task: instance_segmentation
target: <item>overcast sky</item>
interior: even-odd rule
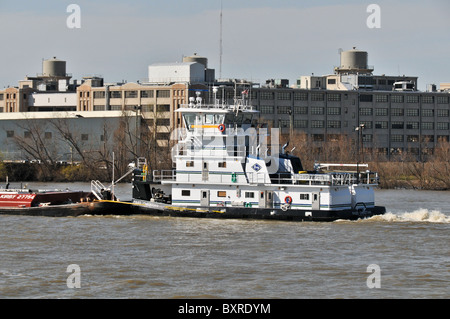
[[[338,49],[349,50],[354,46],[369,53],[369,64],[374,66],[376,74],[419,76],[419,90],[425,90],[426,84],[450,82],[450,0],[419,1],[411,0],[384,1],[278,0],[223,0],[223,38],[222,77],[241,78],[262,82],[271,78],[278,79],[287,78],[292,85],[299,76],[313,73],[319,75],[333,73],[333,67],[339,65]],[[105,0],[93,1],[61,0],[39,1],[12,1],[0,0],[0,88],[17,85],[17,81],[27,76],[34,76],[42,71],[42,60],[54,57],[67,61],[67,72],[77,79],[87,75],[102,75],[107,82],[122,81],[135,82],[148,76],[148,64],[181,61],[182,57],[196,53],[209,59],[209,67],[215,69],[218,77],[220,66],[220,0],[139,0],[131,1]],[[366,8],[372,3],[379,4],[381,28],[369,28],[366,23],[369,15]],[[68,28],[66,21],[71,14],[67,8],[73,2],[81,8],[80,28]]]

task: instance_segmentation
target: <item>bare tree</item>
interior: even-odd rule
[[[39,167],[44,179],[46,180],[54,178],[55,164],[56,148],[53,142],[53,137],[51,132],[46,131],[47,127],[46,125],[33,119],[27,119],[23,122],[18,122],[16,125],[24,131],[24,136],[16,135],[13,137],[16,145],[24,151],[30,161],[35,161],[41,164]]]
[[[438,140],[438,144],[436,145],[433,158],[430,162],[430,173],[431,177],[435,179],[439,184],[441,188],[446,189],[450,189],[450,144],[448,140],[442,138]]]

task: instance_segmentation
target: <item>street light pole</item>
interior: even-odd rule
[[[134,111],[136,112],[135,121],[135,150],[136,158],[140,157],[139,156],[139,150],[140,132],[140,126],[139,119],[140,111],[142,110],[142,106],[140,104],[139,106],[135,106],[135,107]]]
[[[289,136],[289,140],[292,141],[293,129],[293,111],[291,107],[288,112],[290,117],[290,127]]]
[[[360,139],[361,141],[361,146],[363,142],[362,139],[362,133],[365,126],[364,124],[360,124],[359,126],[355,128],[355,131],[357,131],[357,184],[359,184],[359,172],[360,154]]]

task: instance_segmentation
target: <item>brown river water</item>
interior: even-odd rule
[[[140,216],[91,216],[59,218],[15,216],[0,216],[0,298],[240,298],[327,298],[450,298],[450,192],[403,190],[376,190],[376,204],[386,206],[388,214],[358,221],[337,221],[332,223],[225,220]],[[89,189],[89,184],[54,185],[34,184],[28,186],[42,188],[54,188]],[[121,200],[128,200],[132,197],[130,184],[122,184],[115,189]],[[78,270],[68,269],[69,265],[76,265]]]

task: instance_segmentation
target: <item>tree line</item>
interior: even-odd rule
[[[384,152],[380,153],[378,149],[365,147],[361,140],[345,135],[335,136],[331,139],[318,143],[305,133],[297,133],[292,136],[282,135],[281,140],[285,142],[291,139],[290,145],[295,146],[293,153],[301,158],[304,167],[311,170],[315,162],[328,163],[367,163],[371,171],[377,171],[380,177],[379,187],[388,189],[395,188],[407,188],[437,190],[450,190],[450,143],[445,139],[440,139],[432,150],[427,147],[428,141],[423,141],[420,149],[428,151],[423,154],[416,154],[408,150],[389,155]]]
[[[146,119],[142,116],[135,116],[129,112],[123,112],[117,123],[105,121],[101,124],[101,141],[95,143],[84,140],[81,128],[77,126],[67,118],[50,119],[45,121],[31,118],[16,123],[19,130],[25,132],[24,134],[15,134],[11,141],[21,154],[21,164],[16,161],[0,161],[0,178],[3,182],[8,177],[10,181],[56,181],[60,182],[69,181],[89,181],[93,180],[112,181],[113,173],[116,180],[130,170],[129,164],[139,157],[146,158],[150,167],[159,166],[164,169],[171,169],[170,154],[167,150],[170,145],[170,134],[167,134],[167,141],[157,141],[157,136],[154,120]],[[169,131],[169,126],[165,129]]]
[[[167,170],[172,168],[171,149],[177,141],[171,140],[169,122],[165,128],[166,134],[158,134],[155,117],[151,119],[123,112],[116,127],[105,121],[102,127],[103,142],[98,145],[89,145],[84,141],[78,129],[63,118],[48,120],[44,126],[41,121],[29,119],[17,125],[27,133],[23,136],[14,135],[14,143],[29,159],[33,159],[36,163],[21,164],[0,162],[0,178],[4,181],[7,175],[11,181],[35,180],[40,181],[90,181],[96,179],[103,181],[111,181],[113,172],[116,179],[128,172],[130,163],[140,157],[146,158],[148,166],[151,170]],[[295,147],[293,154],[300,157],[306,170],[312,170],[315,162],[328,163],[368,163],[370,170],[379,172],[381,188],[450,189],[450,143],[446,140],[439,140],[432,152],[419,156],[410,152],[399,152],[388,157],[386,153],[381,153],[375,148],[366,148],[362,141],[346,135],[338,135],[324,141],[315,141],[305,133],[293,132],[280,135],[280,146],[290,140],[290,148]],[[61,159],[61,145],[66,145],[66,149],[70,148],[70,160],[63,163]],[[48,127],[53,129],[52,143],[48,138]],[[139,121],[139,129],[132,125]]]

